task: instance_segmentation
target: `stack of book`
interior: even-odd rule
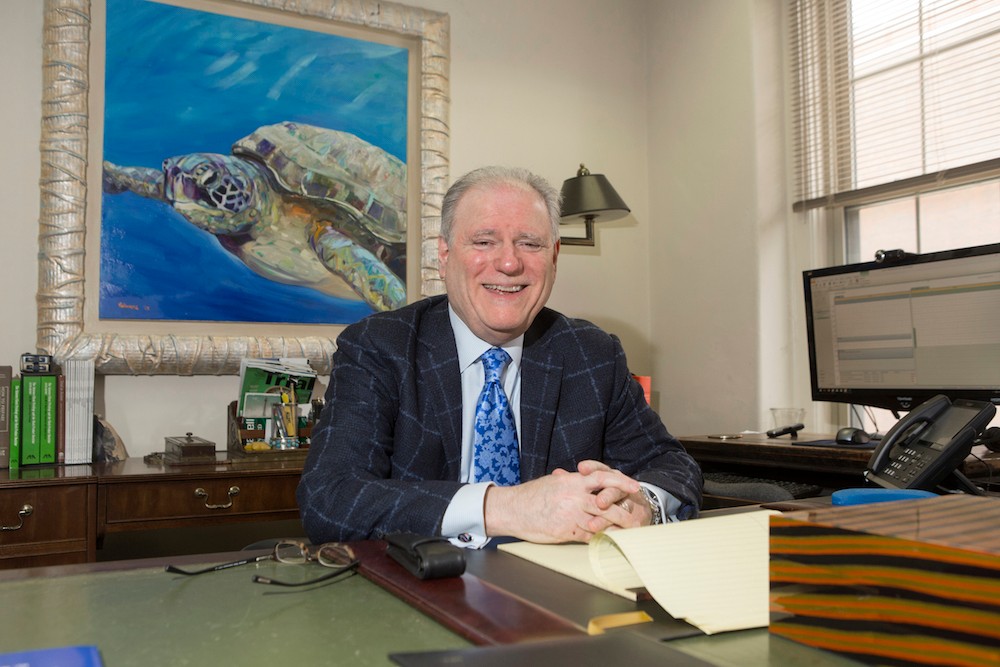
[[[94,364],[92,360],[67,360],[61,368],[54,363],[49,355],[22,355],[19,376],[11,365],[0,365],[0,468],[16,469],[22,466],[63,463],[69,464],[90,463],[92,459],[92,429]]]
[[[65,464],[84,464],[93,462],[93,425],[95,368],[93,359],[68,359],[63,364],[63,369],[66,380],[65,422],[66,426],[66,451]]]

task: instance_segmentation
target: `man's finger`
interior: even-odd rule
[[[621,472],[612,470],[593,473],[582,477],[584,483],[589,492],[601,494],[605,502],[615,502],[623,497],[639,491],[641,487],[637,481],[626,476]]]
[[[594,460],[584,460],[578,463],[577,469],[582,475],[587,475],[597,471],[609,471],[612,469],[602,462]]]

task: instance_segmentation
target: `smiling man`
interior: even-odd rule
[[[701,471],[646,403],[640,386],[631,378],[619,340],[590,323],[566,317],[545,307],[554,283],[559,249],[559,193],[546,181],[523,169],[488,167],[466,174],[451,187],[443,200],[439,263],[448,295],[425,299],[395,311],[373,315],[349,327],[340,335],[324,411],[316,428],[297,496],[304,525],[313,542],[377,538],[392,531],[446,536],[466,546],[480,546],[496,535],[542,542],[588,541],[598,531],[696,516],[701,497]]]

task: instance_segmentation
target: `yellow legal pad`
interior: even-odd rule
[[[871,664],[954,665],[973,667],[1000,665],[1000,498],[961,495],[949,495],[934,498],[792,512],[770,517],[770,632],[809,645],[834,651]]]

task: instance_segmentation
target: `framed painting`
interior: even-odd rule
[[[386,2],[249,0],[46,0],[44,41],[38,349],[59,359],[92,358],[102,374],[235,374],[243,357],[305,357],[319,373],[329,372],[338,326],[443,290],[435,262],[440,205],[448,180],[448,15]]]

